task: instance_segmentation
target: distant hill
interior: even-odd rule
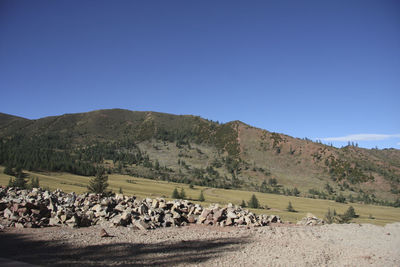
[[[242,189],[321,198],[330,198],[339,201],[361,201],[369,203],[394,204],[400,195],[400,151],[395,149],[365,149],[353,146],[338,148],[253,127],[237,120],[222,124],[194,116],[112,109],[48,117],[36,120],[30,120],[0,113],[0,165],[39,171],[56,171],[69,172],[84,175],[93,175],[98,167],[106,168],[110,173],[122,173],[137,176],[217,187]]]

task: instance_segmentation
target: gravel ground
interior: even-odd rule
[[[100,237],[101,227],[95,226],[87,228],[73,229],[66,227],[56,227],[37,229],[25,229],[5,228],[0,234],[0,257],[38,265],[65,266],[75,265],[92,266],[124,265],[205,266],[367,266],[400,266],[400,222],[382,227],[366,224],[311,226],[278,225],[257,228],[217,227],[196,225],[177,228],[162,228],[154,230],[144,231],[121,227],[105,228],[110,237]]]

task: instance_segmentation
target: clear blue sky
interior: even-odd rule
[[[339,146],[350,139],[365,147],[400,147],[400,1],[377,0],[323,1],[151,1],[16,1],[0,0],[0,72],[1,112],[32,118],[110,108],[123,108],[133,110],[148,110],[180,114],[192,114],[223,122],[239,120],[254,126],[303,138],[337,138],[323,140]]]

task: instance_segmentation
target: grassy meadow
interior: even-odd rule
[[[400,208],[352,203],[345,204],[327,200],[305,198],[236,190],[230,190],[196,186],[190,188],[188,184],[183,184],[133,177],[125,175],[113,174],[109,176],[109,187],[114,192],[118,192],[121,187],[125,195],[134,195],[140,198],[151,197],[162,197],[170,199],[172,192],[175,188],[184,189],[187,197],[196,202],[202,190],[205,200],[202,205],[207,206],[211,203],[218,203],[222,204],[233,203],[239,205],[243,200],[247,202],[254,193],[257,197],[261,206],[266,207],[263,209],[254,209],[253,211],[258,214],[262,213],[280,215],[283,221],[296,222],[305,216],[309,211],[318,217],[323,218],[328,209],[335,210],[339,213],[344,213],[351,204],[359,216],[351,222],[362,223],[369,223],[379,225],[383,225],[394,222],[400,222]],[[67,192],[71,192],[82,193],[87,191],[86,186],[91,178],[65,173],[46,173],[26,172],[29,178],[34,177],[38,177],[40,182],[40,186],[53,190],[59,188]],[[4,167],[0,167],[0,185],[7,185],[10,178],[10,176],[3,173]],[[290,212],[286,211],[289,201],[297,212]]]

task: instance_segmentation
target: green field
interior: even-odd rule
[[[343,213],[351,205],[354,207],[359,217],[353,220],[353,222],[360,223],[369,223],[379,225],[395,222],[400,222],[400,209],[391,207],[368,205],[353,203],[343,204],[328,200],[314,199],[298,197],[252,192],[237,190],[229,190],[197,186],[191,189],[189,185],[148,179],[138,178],[125,175],[111,174],[109,177],[110,188],[117,193],[121,187],[125,195],[134,195],[140,198],[151,197],[161,197],[170,198],[174,188],[184,188],[187,197],[195,201],[196,203],[202,189],[206,200],[202,205],[206,206],[211,203],[216,203],[225,204],[229,203],[240,204],[243,200],[248,201],[253,193],[256,195],[261,205],[269,209],[257,209],[252,211],[258,214],[262,213],[280,215],[283,221],[296,222],[305,216],[309,211],[318,217],[323,218],[328,208],[335,209],[339,213]],[[47,187],[53,190],[59,188],[67,192],[72,192],[81,193],[87,191],[86,186],[90,178],[66,173],[46,173],[26,172],[28,177],[38,177],[40,182],[40,187]],[[9,180],[10,176],[3,173],[4,167],[0,167],[0,185],[7,185]],[[287,212],[286,210],[289,200],[297,212]],[[371,214],[375,219],[369,219]]]

